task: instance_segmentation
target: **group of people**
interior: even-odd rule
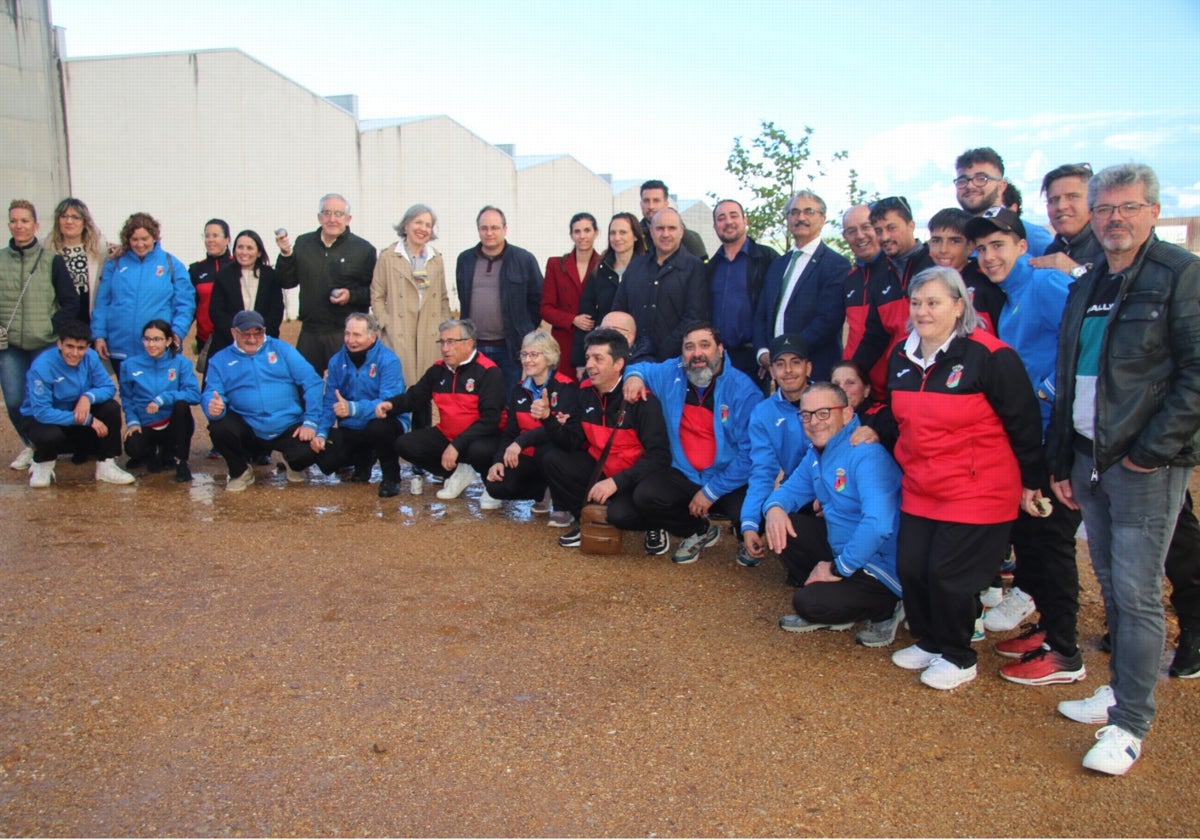
[[[1026,686],[1076,682],[1087,676],[1075,635],[1079,605],[1074,536],[1082,520],[1105,602],[1112,680],[1088,699],[1058,704],[1071,719],[1104,725],[1083,766],[1115,775],[1135,762],[1154,715],[1154,685],[1166,632],[1160,588],[1165,566],[1181,628],[1171,675],[1200,677],[1200,534],[1186,490],[1200,447],[1200,258],[1155,237],[1159,183],[1149,167],[1066,165],[1047,172],[1042,187],[1054,235],[1025,224],[999,154],[980,147],[956,160],[958,207],[936,212],[921,243],[909,203],[898,195],[847,210],[841,225],[853,262],[821,241],[827,205],[811,190],[795,193],[784,210],[792,247],[783,255],[749,237],[742,205],[719,200],[712,219],[721,246],[710,259],[655,180],[642,185],[642,218],[619,212],[608,223],[608,248],[597,253],[598,222],[586,212],[570,219],[572,250],[540,267],[530,253],[508,242],[505,213],[489,204],[477,216],[479,243],[459,255],[452,275],[433,244],[438,220],[429,206],[413,205],[397,225],[398,240],[380,251],[350,232],[350,204],[337,193],[319,199],[318,229],[295,239],[276,230],[279,258],[272,269],[257,232],[237,234],[218,218],[205,225],[206,258],[187,268],[160,248],[158,224],[146,214],[131,215],[110,254],[77,199],[59,205],[49,251],[36,241],[36,214],[26,201],[9,207],[10,244],[0,263],[0,317],[8,317],[8,346],[0,352],[0,388],[26,448],[14,463],[39,488],[51,483],[58,454],[96,455],[98,480],[129,484],[134,476],[116,464],[122,422],[106,360],[118,378],[128,457],[152,471],[170,467],[186,482],[195,404],[207,419],[213,449],[228,465],[227,491],[242,491],[254,482],[254,465],[278,450],[290,481],[303,482],[309,466],[367,483],[378,461],[382,499],[400,494],[401,460],[411,465],[409,491],[419,495],[432,474],[447,501],[481,478],[483,510],[524,499],[560,529],[563,548],[579,547],[583,506],[600,503],[610,526],[642,533],[644,552],[691,564],[731,533],[736,563],[752,568],[772,549],[796,590],[780,628],[799,633],[864,624],[855,639],[868,647],[890,646],[905,619],[915,642],[891,657],[934,689],[950,690],[977,678],[976,643],[986,630],[1022,632],[997,644],[1003,678]],[[301,329],[296,348],[279,339],[283,289],[299,287]],[[180,348],[194,318],[203,384]],[[1014,585],[1006,594],[998,575],[1014,559]]]

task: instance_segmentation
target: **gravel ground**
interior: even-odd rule
[[[1196,836],[1200,827],[1200,681],[1168,680],[1164,654],[1157,724],[1135,769],[1122,780],[1090,774],[1079,763],[1096,730],[1058,716],[1056,702],[1088,695],[1107,678],[1099,593],[1080,543],[1084,583],[1081,640],[1090,677],[1081,685],[1027,688],[1000,680],[991,641],[981,646],[980,679],[950,693],[932,691],[890,663],[888,652],[855,646],[851,633],[785,634],[775,624],[791,603],[778,564],[738,568],[729,534],[690,567],[644,556],[633,536],[619,557],[589,557],[555,545],[556,534],[522,502],[483,515],[475,483],[460,500],[442,504],[432,493],[379,501],[375,487],[318,479],[296,487],[260,468],[260,482],[241,495],[223,492],[224,463],[203,458],[209,442],[200,425],[190,489],[165,474],[141,477],[134,487],[96,486],[90,465],[59,464],[57,486],[34,493],[16,471],[0,474],[0,686],[0,833],[7,835],[481,835]],[[0,443],[5,462],[16,450],[15,435],[4,427]]]

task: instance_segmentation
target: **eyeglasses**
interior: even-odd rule
[[[169,340],[164,337],[143,336],[142,339],[143,343],[152,344],[160,344],[165,343]]]
[[[520,360],[534,360],[544,355],[539,351],[523,351],[519,353]]]
[[[907,199],[902,196],[892,196],[880,199],[870,204],[870,211],[873,213],[877,211],[884,212],[894,209],[903,209],[910,217],[912,214],[911,207]]]
[[[240,335],[250,337],[261,337],[265,336],[265,329],[259,328],[253,328],[245,330],[235,330]]]
[[[816,421],[823,422],[828,420],[834,411],[845,407],[846,406],[823,407],[812,411],[800,410],[799,415],[800,419],[803,424],[807,424]]]
[[[457,343],[472,340],[468,338],[450,338],[448,339],[438,339],[436,343],[440,346],[444,346],[453,345]]]
[[[1097,219],[1106,220],[1110,218],[1118,211],[1121,218],[1128,219],[1134,216],[1144,208],[1154,206],[1154,204],[1133,202],[1128,202],[1117,205],[1097,205],[1091,208],[1091,212]]]
[[[969,183],[974,186],[978,187],[982,187],[986,185],[991,181],[999,181],[1004,179],[988,175],[984,173],[978,173],[972,176],[960,176],[954,179],[952,183],[959,189],[963,188]]]
[[[84,218],[80,215],[71,213],[63,213],[58,217],[63,220],[77,221],[82,222]]]
[[[824,215],[824,211],[817,208],[810,207],[800,208],[793,207],[787,212],[788,217],[798,217],[802,216],[806,218],[812,218],[819,215]]]
[[[321,210],[319,214],[322,217],[331,217],[339,219],[343,218],[348,214],[344,211],[336,210],[337,211],[327,210]]]

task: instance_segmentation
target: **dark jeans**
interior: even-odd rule
[[[230,478],[235,478],[243,474],[248,467],[250,458],[260,451],[279,451],[292,470],[303,470],[317,461],[317,455],[308,442],[300,441],[294,434],[301,424],[294,424],[277,437],[269,439],[259,438],[242,417],[228,408],[222,419],[209,422],[209,432],[212,445],[226,461]]]
[[[543,446],[536,449],[533,456],[520,454],[516,468],[506,466],[502,480],[498,482],[485,480],[485,488],[488,494],[496,499],[521,500],[539,500],[543,498],[547,487],[547,480],[543,472],[541,463],[544,458],[544,453],[551,447]]]
[[[99,461],[117,457],[121,451],[121,413],[119,404],[113,399],[92,405],[91,415],[108,427],[106,437],[100,438],[91,426],[43,424],[27,416],[24,431],[35,451],[34,461],[39,463],[52,462],[61,454],[70,453],[83,456],[94,455]]]
[[[1077,650],[1076,625],[1079,608],[1079,582],[1075,546],[1075,534],[1083,517],[1081,513],[1070,509],[1054,500],[1050,518],[1033,517],[1021,510],[1012,528],[1011,540],[1017,563],[1013,583],[1033,598],[1040,613],[1039,627],[1046,632],[1046,642],[1053,650],[1069,656]],[[1055,499],[1047,483],[1040,489],[1044,497]]]
[[[339,426],[330,431],[324,451],[318,455],[317,462],[319,468],[325,475],[329,475],[346,466],[352,466],[356,472],[369,473],[373,463],[379,459],[383,480],[399,481],[399,465],[394,446],[395,441],[402,429],[393,417],[371,420],[364,429],[359,430]]]
[[[938,654],[961,669],[976,665],[977,657],[970,644],[975,619],[978,613],[978,593],[988,585],[995,572],[995,561],[1009,541],[1012,522],[982,525],[944,522],[902,513],[898,537],[897,568],[904,596],[904,605],[910,629],[922,649]]]
[[[431,427],[405,433],[396,438],[394,448],[396,454],[417,468],[444,478],[449,476],[453,471],[444,469],[441,464],[443,452],[451,443],[437,427]],[[459,452],[458,464],[467,463],[481,475],[485,475],[490,467],[499,438],[498,434],[474,439],[467,447],[467,452]]]
[[[819,562],[833,562],[833,551],[827,540],[824,519],[813,515],[810,509],[789,515],[797,537],[788,539],[780,558],[790,577],[799,582],[801,587],[793,594],[793,605],[798,615],[813,623],[838,624],[863,620],[884,621],[891,617],[899,598],[880,581],[861,570],[836,583],[822,582],[805,586],[804,582]]]
[[[513,360],[508,351],[506,343],[491,345],[478,345],[477,350],[498,365],[503,373],[505,388],[504,394],[511,394],[521,378],[522,370],[520,364]]]
[[[590,487],[590,481],[596,462],[586,450],[564,450],[554,446],[549,446],[543,458],[542,469],[551,492],[554,509],[569,511],[578,521]],[[653,526],[641,522],[632,498],[633,492],[632,487],[616,492],[609,500],[607,518],[610,524],[626,530],[646,530]]]
[[[304,325],[297,339],[296,348],[299,352],[314,368],[318,374],[323,377],[327,368],[329,359],[344,346],[344,330],[340,327],[332,331],[323,331]]]
[[[195,424],[190,405],[182,401],[176,401],[172,407],[169,425],[157,428],[142,427],[141,431],[131,434],[125,441],[125,452],[132,459],[145,459],[161,451],[169,458],[173,458],[181,462],[186,462],[189,458],[192,438],[195,430]]]
[[[1185,494],[1185,501],[1178,517],[1174,533],[1168,549],[1165,564],[1165,573],[1172,586],[1170,601],[1176,612],[1181,629],[1200,629],[1200,525],[1193,510],[1193,502],[1190,492]]]
[[[693,482],[677,469],[670,468],[649,475],[639,482],[633,493],[633,502],[641,518],[650,523],[648,528],[664,528],[675,536],[686,537],[704,533],[709,526],[709,519],[693,516],[689,511],[689,503],[702,486]],[[747,487],[743,485],[719,498],[712,504],[711,512],[722,515],[735,522],[739,521]],[[740,541],[740,530],[737,535]]]

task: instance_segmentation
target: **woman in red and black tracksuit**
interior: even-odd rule
[[[921,681],[934,688],[951,689],[976,677],[976,655],[969,645],[978,608],[977,593],[991,582],[1020,507],[1035,515],[1032,488],[1040,487],[1041,416],[1024,365],[1014,350],[982,329],[960,274],[951,268],[937,267],[920,272],[909,284],[911,334],[892,349],[888,366],[889,405],[899,429],[894,455],[904,473],[897,561],[909,626],[918,643],[892,655],[897,666],[922,671]]]
[[[541,462],[551,438],[544,424],[553,413],[576,415],[579,401],[579,387],[571,377],[555,369],[560,360],[560,345],[551,334],[536,330],[525,336],[520,354],[524,377],[513,390],[508,403],[506,422],[491,467],[486,476],[485,489],[491,499],[525,499],[542,500],[547,490],[547,482],[542,470]]]

